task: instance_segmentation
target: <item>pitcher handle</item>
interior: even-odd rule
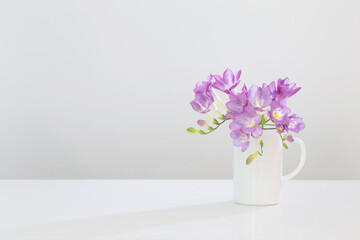
[[[301,152],[301,156],[300,161],[297,167],[292,171],[286,175],[282,177],[282,181],[286,181],[292,178],[298,174],[302,169],[305,163],[306,157],[306,148],[304,142],[300,139],[298,138],[294,138],[294,142],[298,143],[300,146]]]

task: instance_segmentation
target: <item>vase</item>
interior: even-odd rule
[[[281,187],[283,182],[292,178],[300,172],[304,165],[306,157],[306,150],[305,145],[302,140],[298,138],[294,138],[294,142],[300,145],[301,151],[300,161],[297,167],[287,175],[283,176],[283,146],[281,138],[274,128],[270,130],[264,130],[261,138],[264,143],[262,156],[259,156],[253,160],[251,164],[247,165],[246,161],[249,155],[258,151],[260,151],[260,144],[258,140],[252,138],[248,149],[243,153],[239,147],[234,147],[234,170],[233,175],[234,195],[234,199],[236,203],[247,205],[271,205],[280,203]]]

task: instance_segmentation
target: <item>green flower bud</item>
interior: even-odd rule
[[[263,148],[264,144],[264,143],[261,139],[260,144],[261,148]]]
[[[196,133],[200,133],[200,130],[198,130],[192,127],[190,127],[186,129],[187,132],[191,134]]]
[[[259,151],[254,153],[250,155],[249,155],[246,161],[246,164],[249,165],[253,162],[252,161],[260,155],[261,156],[260,152]]]

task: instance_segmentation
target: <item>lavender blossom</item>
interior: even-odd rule
[[[229,126],[230,129],[234,131],[240,130],[246,134],[251,134],[251,136],[256,138],[261,136],[263,132],[262,128],[258,126],[261,120],[261,116],[255,113],[255,109],[252,105],[247,105],[242,113],[237,115],[233,120],[233,121]]]
[[[296,116],[296,114],[290,115],[292,116],[285,115],[282,120],[278,125],[277,123],[277,128],[276,126],[278,132],[281,133],[286,131],[286,132],[290,131],[298,133],[305,128],[305,124],[303,123],[303,119],[300,117]]]
[[[251,86],[248,92],[248,99],[251,104],[255,107],[257,111],[261,111],[270,104],[272,100],[271,95],[271,93],[269,87],[264,84],[262,88],[255,86],[256,85]]]
[[[194,101],[193,99],[190,103],[192,107],[196,112],[205,113],[209,112],[210,110],[211,105],[213,104],[214,100],[212,97],[212,96],[204,94],[198,94],[200,95],[196,95]]]
[[[290,109],[286,106],[286,102],[284,101],[273,101],[270,105],[269,117],[276,123],[282,123],[284,116],[286,116],[289,112],[290,114]]]
[[[212,83],[213,85],[212,78],[213,80],[212,75],[207,76],[207,81],[201,81],[197,83],[193,91],[194,91],[195,95],[195,99],[190,102],[191,105],[194,110],[198,112],[205,113],[209,112],[212,105],[215,109],[215,106],[213,106],[214,100],[212,88]]]
[[[246,151],[250,144],[250,135],[248,134],[246,134],[240,130],[233,130],[235,131],[231,131],[230,135],[233,140],[233,145],[239,147],[241,147],[241,151],[243,152]]]
[[[294,137],[288,133],[291,131],[297,133],[304,129],[305,125],[302,118],[294,114],[290,115],[291,110],[287,106],[287,99],[297,93],[301,88],[290,82],[289,78],[280,79],[276,82],[274,81],[267,85],[265,83],[260,87],[254,85],[247,89],[245,83],[239,93],[234,90],[240,83],[241,70],[237,72],[236,77],[228,67],[222,75],[209,75],[205,81],[201,81],[197,83],[194,89],[195,97],[190,103],[193,109],[198,112],[205,114],[215,126],[211,126],[204,120],[198,120],[197,123],[200,127],[208,128],[206,131],[196,129],[191,127],[186,130],[190,133],[208,134],[217,129],[225,122],[231,119],[229,127],[231,131],[230,135],[233,140],[234,146],[240,147],[243,152],[249,148],[251,137],[258,138],[262,136],[264,130],[269,123],[274,122],[277,132],[280,133],[284,148],[288,148],[286,142],[294,142]],[[250,164],[256,157],[262,156],[264,141],[260,141],[261,150],[250,155],[245,163]],[[229,95],[229,101],[225,104],[216,93],[215,89],[219,90]],[[221,113],[217,107],[220,105],[228,112],[226,114]],[[210,115],[209,111],[213,111],[219,114],[217,118]]]
[[[213,85],[213,87],[225,93],[230,94],[230,93],[240,82],[241,70],[238,71],[235,77],[232,71],[228,68],[224,71],[222,78],[220,75],[213,75],[215,82]]]
[[[288,127],[286,121],[282,121],[282,122],[277,124],[276,127],[276,129],[278,133],[288,132]],[[284,116],[285,120],[288,116],[286,115]]]
[[[197,82],[197,83],[194,89],[193,90],[195,94],[200,93],[206,93],[212,95],[212,89],[211,89],[213,82],[213,76],[211,75],[209,75],[206,81],[201,81]]]
[[[280,99],[288,98],[292,96],[298,92],[301,88],[302,87],[296,87],[296,83],[290,83],[289,77],[284,79],[278,79],[277,84],[277,88],[278,94]]]
[[[226,102],[226,107],[233,113],[230,113],[226,114],[226,118],[234,118],[240,113],[243,111],[248,102],[246,92],[239,93],[235,93],[231,92],[229,95],[230,100],[227,104]]]
[[[288,118],[289,119],[288,124],[288,129],[293,132],[298,133],[305,128],[305,125],[302,118],[297,116],[296,115],[295,113]]]

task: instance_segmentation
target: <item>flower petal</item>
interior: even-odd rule
[[[223,83],[226,85],[230,85],[234,84],[234,75],[232,71],[228,68],[227,68],[223,74]]]
[[[260,137],[263,133],[263,129],[258,126],[256,126],[254,132],[253,130],[252,135],[255,139],[256,138]]]
[[[239,81],[242,71],[243,70],[239,70],[236,75],[236,82]]]

